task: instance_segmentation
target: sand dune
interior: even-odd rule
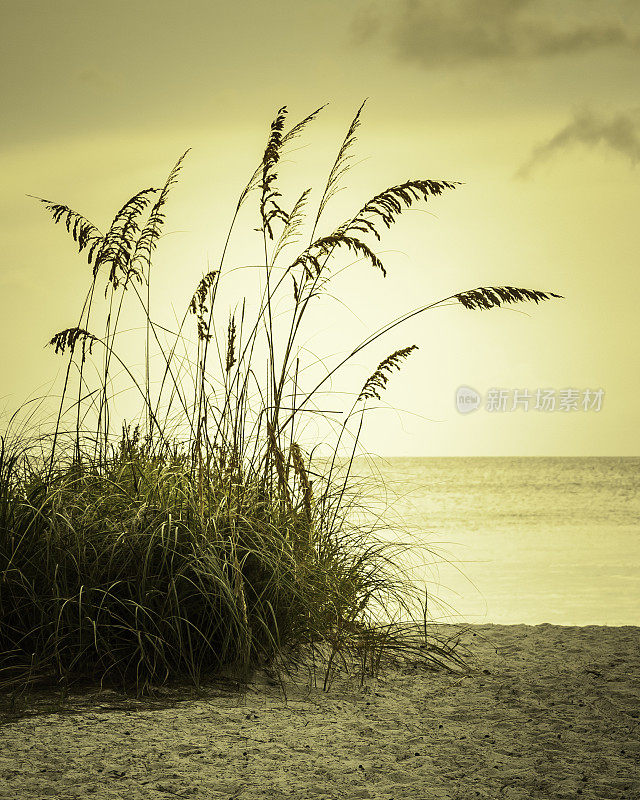
[[[640,798],[640,628],[472,625],[462,637],[474,655],[468,672],[433,672],[416,665],[392,671],[361,686],[357,680],[337,677],[328,693],[303,683],[286,685],[287,698],[267,678],[254,682],[243,696],[210,689],[203,697],[184,700],[169,693],[162,704],[119,699],[113,692],[70,697],[62,714],[47,707],[47,697],[33,698],[22,717],[5,716],[0,732],[0,798],[10,800],[112,798],[128,800],[183,797],[206,800],[221,798],[360,798],[437,800],[590,798],[603,800]],[[436,626],[440,634],[453,632],[452,626]]]

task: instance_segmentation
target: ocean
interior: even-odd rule
[[[424,566],[413,563],[415,580],[427,582],[430,616],[441,621],[463,621],[471,623],[589,625],[640,625],[640,458],[477,457],[469,458],[403,458],[375,459],[375,464],[393,502],[392,514],[412,529],[418,541],[438,551]],[[370,472],[359,458],[357,472],[365,474]]]

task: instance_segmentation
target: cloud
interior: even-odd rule
[[[381,24],[381,16],[373,5],[359,7],[356,11],[351,23],[351,35],[355,44],[364,44],[376,36],[379,31]]]
[[[563,22],[559,13],[545,14],[540,3],[533,0],[401,0],[381,7],[371,4],[361,8],[354,18],[351,27],[354,43],[370,43],[383,36],[390,42],[397,57],[417,62],[427,67],[466,65],[478,63],[544,59],[559,55],[580,53],[606,47],[630,48],[640,50],[640,36],[615,20],[599,19],[580,21],[565,14]]]
[[[640,116],[637,110],[619,114],[607,120],[600,117],[588,109],[576,111],[572,120],[549,139],[535,147],[526,162],[520,167],[515,176],[522,179],[527,178],[536,167],[556,154],[576,144],[581,144],[590,147],[601,145],[629,159],[634,167],[640,160]]]

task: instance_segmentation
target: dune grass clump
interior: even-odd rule
[[[315,119],[321,108],[285,132],[286,108],[280,109],[272,123],[262,159],[239,198],[218,264],[201,277],[175,329],[160,324],[152,304],[153,257],[165,222],[165,204],[183,166],[185,152],[162,187],[140,190],[119,210],[105,233],[69,207],[39,198],[56,223],[63,224],[90,265],[89,287],[77,324],[54,335],[49,344],[68,361],[52,433],[0,439],[0,686],[12,687],[46,678],[65,680],[87,677],[145,689],[169,679],[186,678],[198,685],[207,675],[247,676],[259,666],[293,662],[309,654],[323,654],[328,676],[333,664],[358,664],[363,675],[407,646],[396,621],[415,617],[424,594],[398,571],[403,549],[386,541],[376,520],[367,523],[353,514],[359,495],[351,470],[368,401],[380,398],[390,376],[417,347],[401,348],[379,362],[337,424],[319,402],[335,373],[371,344],[414,315],[455,302],[470,310],[559,296],[552,293],[509,287],[480,287],[429,303],[389,322],[336,359],[326,359],[322,375],[306,386],[302,330],[310,306],[331,300],[328,290],[337,263],[352,268],[364,261],[384,278],[387,270],[373,246],[404,210],[457,187],[452,181],[410,180],[379,193],[340,225],[318,235],[326,206],[341,186],[361,118],[362,106],[353,120],[319,196],[307,189],[288,204],[278,189],[278,167],[287,146]],[[227,265],[228,245],[248,199],[256,198],[260,280],[255,298],[241,298],[230,313],[218,309],[223,284],[232,271]],[[122,321],[136,309],[141,316],[142,367],[129,363],[121,345]],[[313,456],[318,442],[303,440],[308,414],[321,415],[332,432],[329,458]],[[140,412],[136,426],[118,420],[116,399],[126,390],[138,397]],[[421,656],[433,663],[457,657],[445,645],[422,641]],[[309,242],[292,257],[291,250],[306,234]]]

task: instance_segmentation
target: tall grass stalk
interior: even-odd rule
[[[357,111],[318,199],[309,188],[288,203],[279,192],[279,166],[287,146],[318,116],[320,108],[287,130],[287,109],[282,107],[271,124],[262,158],[238,199],[218,263],[202,275],[174,331],[160,324],[152,310],[153,257],[165,222],[165,205],[185,163],[185,152],[161,187],[140,190],[118,210],[105,234],[69,206],[38,198],[55,223],[63,224],[90,266],[89,287],[76,325],[52,336],[50,343],[67,362],[55,426],[50,436],[0,439],[0,685],[10,687],[49,676],[65,681],[80,675],[134,686],[140,691],[165,680],[186,676],[196,684],[212,672],[246,676],[259,665],[294,662],[305,654],[325,653],[325,686],[336,664],[359,664],[362,675],[409,647],[397,622],[427,616],[423,590],[411,584],[400,569],[404,547],[387,542],[378,521],[355,520],[359,486],[351,471],[368,402],[380,398],[389,378],[417,348],[415,344],[395,351],[377,365],[338,424],[318,403],[333,375],[382,337],[413,316],[455,302],[472,311],[559,296],[552,293],[512,287],[479,287],[428,303],[382,325],[336,360],[326,360],[323,378],[305,386],[305,350],[299,343],[310,308],[326,299],[337,265],[371,268],[384,278],[387,269],[373,247],[403,211],[456,188],[456,182],[413,179],[381,191],[341,224],[320,234],[324,213],[347,173],[363,109]],[[244,206],[254,197],[260,245],[256,263],[263,277],[257,298],[241,298],[230,313],[219,307],[220,286],[232,271],[227,265],[228,248]],[[121,354],[122,315],[136,309],[142,318],[143,374]],[[315,442],[304,441],[304,421],[311,413],[324,418],[334,431],[330,458],[319,459]],[[123,377],[139,399],[141,413],[137,425],[119,422],[114,405]],[[455,660],[457,654],[425,633],[421,654],[432,663]],[[288,255],[307,224],[308,244],[294,257]],[[162,367],[154,380],[152,357]],[[101,316],[103,333],[93,332]]]

